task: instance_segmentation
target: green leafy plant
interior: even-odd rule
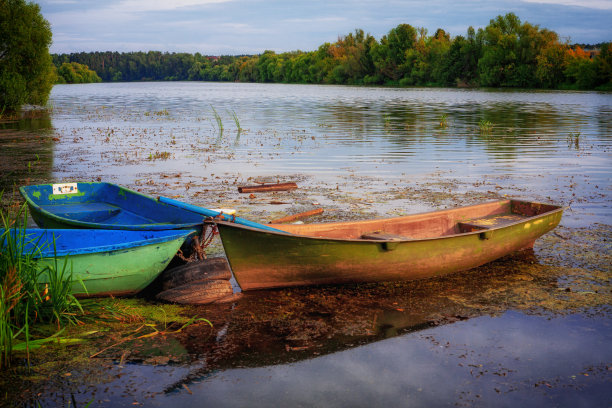
[[[10,360],[13,350],[13,342],[16,336],[19,335],[18,327],[13,323],[12,318],[14,308],[20,302],[23,295],[21,291],[21,283],[17,278],[13,268],[5,274],[0,287],[0,350],[2,351],[0,355],[0,368],[5,366],[10,365]]]
[[[384,126],[387,127],[391,125],[391,115],[387,113],[385,113],[384,115],[383,113]]]

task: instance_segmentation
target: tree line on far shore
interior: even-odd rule
[[[452,37],[441,28],[429,36],[426,29],[400,24],[379,40],[359,29],[331,43],[325,43],[313,52],[296,51],[277,54],[273,50],[251,56],[227,56],[213,57],[199,54],[150,52],[94,52],[52,55],[53,61],[58,68],[73,62],[85,65],[97,73],[103,81],[138,81],[165,80],[221,81],[408,86],[467,86],[566,89],[612,89],[612,48],[609,43],[601,43],[598,50],[588,50],[562,42],[555,32],[520,20],[515,14],[510,13],[491,20],[485,28],[474,29],[470,27],[465,36]]]
[[[514,13],[494,18],[485,28],[469,28],[465,36],[452,37],[441,28],[429,36],[426,29],[400,23],[379,40],[359,29],[331,43],[325,43],[313,51],[299,51],[280,53],[268,50],[259,55],[225,56],[206,56],[202,54],[149,52],[87,52],[53,55],[48,54],[52,36],[50,24],[43,18],[38,5],[24,0],[0,0],[0,116],[16,111],[25,104],[45,105],[54,83],[83,83],[105,81],[172,81],[177,80],[369,85],[416,86],[501,87],[612,90],[612,48],[610,42],[601,43],[597,49],[592,50],[562,42],[555,32],[520,20]]]

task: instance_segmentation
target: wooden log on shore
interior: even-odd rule
[[[187,304],[207,304],[227,298],[231,299],[233,292],[232,286],[229,280],[219,279],[196,281],[185,284],[159,293],[156,297],[161,300],[174,303]]]
[[[242,186],[238,187],[238,192],[241,193],[266,192],[277,191],[288,191],[293,190],[298,188],[296,183],[291,182],[289,183],[266,184],[247,186]]]
[[[292,222],[301,219],[320,214],[324,212],[325,211],[321,208],[316,208],[316,209],[284,217],[274,220],[273,220],[268,223],[272,224],[276,224]]]
[[[168,290],[191,282],[217,279],[228,280],[231,278],[231,271],[226,259],[221,257],[217,257],[189,263],[165,270],[160,276],[161,286],[162,290]]]

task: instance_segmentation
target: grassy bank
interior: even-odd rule
[[[27,207],[23,204],[14,215],[3,210],[0,213],[2,221],[0,241],[0,368],[10,366],[14,351],[25,351],[28,361],[30,350],[38,347],[45,342],[57,339],[65,326],[79,323],[79,317],[83,312],[81,304],[70,292],[72,281],[72,272],[69,266],[69,259],[56,257],[52,264],[43,268],[38,266],[37,260],[42,250],[46,249],[42,243],[33,241],[27,234]],[[40,338],[35,327],[39,324],[52,325],[58,330],[50,336]],[[43,286],[38,283],[44,275],[49,283]]]

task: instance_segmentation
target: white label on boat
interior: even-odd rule
[[[235,209],[219,208],[220,209],[211,209],[212,211],[216,211],[228,215],[233,215],[237,212],[236,211]]]
[[[78,193],[77,183],[65,183],[61,184],[53,184],[52,187],[53,191],[53,194],[73,194]]]

